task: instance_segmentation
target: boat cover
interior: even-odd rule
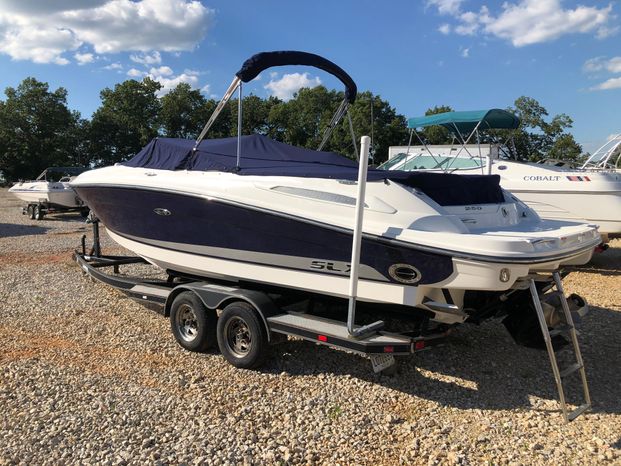
[[[461,134],[468,134],[473,131],[479,122],[481,122],[480,129],[514,129],[518,128],[520,121],[518,117],[507,111],[499,109],[492,109],[488,110],[446,112],[408,119],[408,128],[414,129],[437,125],[443,126],[453,132],[457,128]]]
[[[325,152],[302,148],[275,141],[263,135],[255,134],[241,137],[241,168],[236,168],[237,137],[203,140],[194,152],[195,142],[191,140],[168,138],[155,138],[130,160],[121,164],[128,166],[166,170],[214,171],[231,172],[241,175],[268,176],[279,176],[334,179],[355,181],[358,177],[358,163],[334,152]],[[458,205],[496,203],[505,202],[499,183],[501,178],[497,175],[464,175],[369,169],[367,180],[372,181],[389,180],[419,189],[441,205]]]
[[[274,51],[255,54],[244,62],[241,68],[235,75],[244,82],[248,82],[254,79],[264,70],[272,67],[290,65],[301,65],[312,66],[323,70],[337,77],[345,86],[345,96],[350,103],[354,103],[357,92],[357,87],[353,80],[342,68],[330,61],[318,55],[306,52],[296,51]]]

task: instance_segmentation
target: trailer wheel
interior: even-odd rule
[[[31,204],[30,203],[27,207],[27,212],[28,216],[30,219],[34,219],[35,218],[34,211],[34,206]]]
[[[233,365],[240,368],[255,368],[261,365],[267,356],[268,342],[266,330],[255,309],[249,304],[245,302],[234,302],[225,307],[218,320],[217,335],[219,348],[224,357]]]
[[[217,317],[215,311],[207,308],[196,294],[189,291],[185,291],[176,296],[171,306],[170,316],[171,328],[173,335],[177,341],[184,349],[195,352],[203,352],[217,344],[216,331],[216,325]]]
[[[33,218],[37,220],[43,220],[44,216],[44,213],[40,205],[34,205],[33,210]]]
[[[80,210],[80,214],[82,218],[87,218],[90,212],[90,209],[88,208],[83,208]]]

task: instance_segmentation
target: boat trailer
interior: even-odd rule
[[[288,336],[296,337],[336,349],[349,351],[369,358],[376,373],[392,374],[396,369],[396,356],[411,355],[440,343],[451,333],[452,326],[441,326],[430,330],[425,323],[417,329],[400,332],[387,332],[377,329],[357,335],[350,335],[347,321],[331,319],[308,312],[285,309],[290,301],[287,296],[253,287],[182,275],[167,270],[167,279],[153,279],[122,274],[120,267],[135,264],[151,265],[144,259],[136,256],[103,255],[100,244],[99,221],[91,215],[93,246],[87,251],[85,234],[82,238],[81,250],[75,250],[73,257],[84,272],[93,279],[113,287],[149,308],[170,319],[172,332],[176,340],[184,349],[201,352],[217,347],[231,365],[242,368],[256,368],[264,362],[270,345],[278,343]],[[536,277],[523,280],[519,286],[533,296],[539,324],[550,360],[565,421],[571,421],[590,408],[591,403],[583,361],[581,356],[571,310],[564,295],[560,275],[554,272],[552,280]],[[585,402],[572,411],[568,410],[562,380],[574,372],[579,372],[583,388]],[[549,329],[540,295],[553,287],[558,289],[550,294],[557,297],[564,314],[563,323]],[[558,350],[553,343],[553,338],[563,334],[569,336],[576,362],[563,369],[559,368],[557,357]],[[365,327],[353,325],[356,331]],[[348,306],[344,303],[340,306],[344,309]]]
[[[297,337],[319,344],[368,356],[375,372],[390,372],[394,370],[395,356],[409,355],[428,348],[440,342],[450,331],[449,326],[442,326],[440,330],[427,330],[424,324],[419,331],[411,330],[397,333],[375,330],[353,337],[348,331],[347,322],[328,318],[308,312],[283,309],[300,293],[285,294],[213,280],[182,275],[169,271],[166,279],[149,279],[121,274],[120,267],[135,264],[150,264],[139,256],[102,255],[99,236],[99,220],[91,218],[93,233],[93,246],[87,251],[85,234],[82,238],[82,249],[74,251],[74,258],[83,271],[93,279],[113,287],[158,313],[170,318],[172,331],[179,344],[190,351],[203,351],[217,346],[226,359],[237,368],[256,368],[264,361],[268,345],[281,341],[280,335]],[[346,310],[346,303],[341,303],[341,309]],[[365,327],[354,326],[355,331]]]

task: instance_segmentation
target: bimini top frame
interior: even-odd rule
[[[242,124],[242,84],[251,81],[266,69],[277,66],[296,65],[312,66],[323,70],[337,77],[345,85],[345,96],[325,131],[323,138],[317,150],[322,150],[338,122],[347,114],[349,123],[349,127],[356,156],[358,158],[357,146],[352,123],[348,110],[349,105],[354,102],[357,94],[357,87],[353,80],[342,68],[330,61],[318,55],[306,52],[296,51],[275,51],[258,53],[245,61],[207,122],[196,141],[194,148],[195,151],[224,107],[237,89],[238,93],[238,126],[237,165],[239,170],[241,160],[240,143]]]
[[[473,156],[466,147],[475,134],[476,135],[480,153],[479,131],[485,129],[505,129],[514,130],[518,128],[520,124],[520,119],[513,114],[505,110],[499,109],[487,109],[489,110],[461,111],[447,112],[408,119],[408,127],[410,130],[410,135],[408,145],[408,155],[414,133],[420,142],[435,161],[438,162],[434,155],[416,131],[417,128],[423,128],[431,126],[442,126],[451,131],[460,144],[461,148],[457,155],[463,150],[472,158]],[[491,169],[491,164],[487,163],[489,173]],[[451,165],[445,168],[447,172]],[[478,157],[482,157],[481,152]]]
[[[621,133],[620,133],[610,138],[607,142],[595,151],[580,168],[583,169],[598,169],[602,170],[607,169],[621,169]]]

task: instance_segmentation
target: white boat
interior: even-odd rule
[[[498,144],[467,144],[472,140],[479,137],[478,133],[483,129],[515,129],[520,122],[513,115],[503,110],[494,109],[484,111],[462,112],[450,112],[408,120],[408,125],[415,135],[415,129],[435,125],[444,126],[454,133],[461,144],[436,146],[428,145],[394,146],[389,149],[389,160],[379,168],[391,170],[411,170],[433,172],[447,172],[457,174],[492,174],[500,176],[501,186],[516,196],[544,218],[565,220],[584,221],[598,225],[603,236],[615,236],[621,234],[621,174],[609,165],[620,149],[621,140],[604,156],[596,153],[582,168],[572,168],[562,161],[553,163],[527,163],[503,158]]]
[[[69,183],[75,177],[88,169],[77,167],[49,167],[42,172],[35,180],[29,181],[21,181],[12,186],[8,191],[27,204],[24,210],[33,218],[42,219],[47,212],[77,210],[84,209],[83,203]]]
[[[301,52],[268,52],[251,57],[243,65],[197,141],[161,138],[152,141],[130,161],[81,174],[70,184],[103,223],[113,240],[163,269],[195,277],[214,277],[233,282],[252,283],[348,298],[355,206],[357,197],[358,163],[338,154],[293,147],[259,135],[207,140],[203,138],[229,97],[240,88],[268,67],[290,64],[313,65],[335,75],[346,85],[345,97],[330,127],[334,127],[356,97],[356,85],[342,69],[321,57]],[[481,302],[502,301],[508,290],[523,287],[523,281],[535,273],[553,271],[562,266],[587,263],[600,239],[596,226],[564,220],[543,220],[530,208],[499,187],[499,177],[368,170],[367,177],[357,300],[395,306],[413,313],[421,313],[443,323],[459,323],[476,316]]]

